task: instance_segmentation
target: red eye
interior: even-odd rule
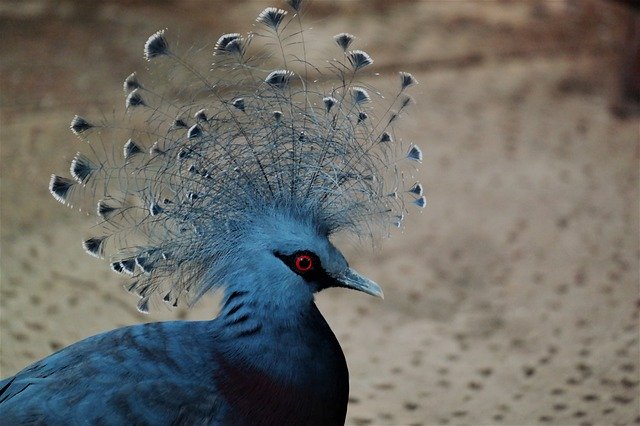
[[[298,255],[295,260],[295,266],[299,272],[307,272],[313,268],[313,260],[310,255],[303,254],[302,255]]]

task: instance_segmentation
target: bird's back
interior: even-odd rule
[[[150,424],[171,424],[174,420],[209,419],[215,424],[215,420],[224,414],[224,405],[216,393],[214,380],[202,376],[216,366],[208,362],[212,345],[201,344],[209,325],[202,322],[168,322],[144,324],[118,329],[85,339],[29,366],[14,376],[3,381],[0,390],[0,417],[2,424],[98,424],[103,421],[109,424],[125,424],[138,423],[142,420]]]

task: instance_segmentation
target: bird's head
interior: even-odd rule
[[[298,299],[312,299],[314,293],[330,287],[339,287],[356,290],[382,298],[383,292],[379,285],[350,268],[343,254],[332,244],[323,228],[317,224],[312,215],[291,215],[276,211],[261,215],[259,220],[252,221],[252,227],[239,246],[242,254],[236,266],[244,274],[231,277],[229,285],[247,283],[247,290],[268,294],[272,297],[291,300]]]
[[[176,69],[158,77],[159,87],[153,88],[133,73],[124,82],[127,125],[99,123],[76,116],[69,125],[74,134],[96,147],[96,141],[123,141],[122,151],[104,143],[93,157],[78,153],[70,166],[71,178],[53,175],[48,189],[62,203],[95,209],[101,231],[83,242],[84,249],[93,256],[108,259],[112,271],[133,277],[127,289],[140,296],[138,310],[148,312],[150,299],[156,295],[174,307],[181,300],[193,304],[205,293],[225,287],[253,293],[256,301],[268,296],[271,302],[294,297],[313,298],[314,293],[328,287],[347,287],[382,297],[381,287],[350,269],[343,255],[328,238],[341,232],[372,240],[389,235],[390,227],[401,227],[410,206],[426,207],[422,184],[414,181],[414,162],[422,162],[422,151],[414,144],[403,141],[396,129],[413,99],[405,92],[418,83],[410,73],[399,72],[399,86],[394,96],[385,96],[367,83],[361,71],[374,63],[369,53],[351,47],[356,38],[347,32],[334,35],[335,48],[343,52],[319,67],[307,61],[301,30],[289,33],[291,20],[300,16],[275,8],[266,8],[256,19],[260,29],[247,35],[232,33],[222,35],[215,44],[213,69],[201,71],[171,45],[164,29],[152,34],[143,47],[146,61],[164,63],[160,70]],[[278,68],[265,59],[273,56],[250,49],[250,40],[260,37],[272,41],[265,44],[280,47]],[[302,62],[301,70],[289,69],[290,62]]]

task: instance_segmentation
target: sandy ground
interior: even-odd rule
[[[617,71],[626,10],[600,1],[414,2],[318,1],[313,2],[305,22],[319,34],[312,47],[339,31],[353,32],[373,58],[385,84],[398,68],[412,72],[421,83],[414,92],[417,104],[403,125],[404,138],[420,144],[426,156],[419,175],[425,186],[430,205],[377,250],[345,244],[351,264],[383,285],[387,299],[381,302],[359,294],[328,290],[316,299],[344,348],[352,375],[348,424],[399,424],[616,425],[640,424],[639,375],[639,215],[638,210],[639,120],[612,117],[608,109],[616,97]],[[265,3],[248,1],[230,5],[210,1],[160,2],[152,8],[142,1],[75,2],[74,1],[0,1],[0,74],[1,150],[0,365],[2,377],[16,372],[27,364],[81,338],[122,325],[162,319],[213,317],[216,300],[204,299],[192,311],[160,309],[146,317],[135,311],[135,297],[126,293],[104,263],[84,255],[79,242],[89,234],[93,220],[57,204],[47,192],[50,173],[63,173],[80,144],[67,130],[72,114],[107,114],[122,100],[121,81],[129,72],[142,68],[141,46],[148,35],[160,28],[178,29],[185,45],[214,40],[223,32],[246,31]]]

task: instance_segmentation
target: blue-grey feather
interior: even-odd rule
[[[336,339],[314,304],[314,293],[330,286],[348,286],[340,277],[354,276],[344,257],[329,239],[344,231],[371,240],[394,224],[400,227],[409,205],[426,206],[421,184],[406,188],[402,160],[422,161],[422,152],[414,145],[407,147],[392,137],[401,112],[413,102],[402,92],[418,82],[408,73],[401,73],[401,87],[390,102],[362,79],[359,71],[374,62],[365,51],[349,49],[356,37],[344,32],[333,38],[343,52],[342,59],[329,60],[327,70],[338,78],[315,78],[324,71],[307,61],[301,25],[291,30],[289,23],[300,15],[268,7],[256,19],[261,24],[255,34],[228,33],[215,44],[213,72],[201,71],[170,49],[164,29],[148,38],[143,53],[149,62],[160,56],[174,67],[164,86],[143,85],[134,72],[125,81],[127,124],[97,126],[76,115],[70,129],[90,143],[94,157],[77,154],[70,169],[73,179],[53,175],[49,184],[52,195],[64,204],[87,201],[98,217],[99,236],[85,239],[83,246],[89,254],[106,258],[114,272],[131,276],[125,289],[139,296],[138,309],[147,313],[156,296],[174,307],[181,301],[193,304],[207,292],[223,291],[222,308],[216,320],[201,322],[172,322],[128,327],[86,339],[32,365],[0,383],[0,421],[10,424],[38,423],[179,424],[344,424],[348,394],[348,374],[344,356]],[[323,267],[316,278],[303,278],[281,259],[299,252],[311,251]],[[250,50],[252,37],[269,38],[282,48],[279,66]],[[288,71],[291,63],[303,63],[305,71]],[[302,6],[301,0],[287,1],[296,13]],[[111,146],[112,140],[128,140],[122,149]]]

